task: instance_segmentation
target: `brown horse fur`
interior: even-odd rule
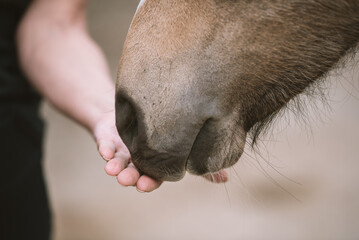
[[[271,0],[265,1],[253,0],[147,0],[138,10],[128,34],[119,68],[117,87],[117,125],[120,133],[132,154],[134,164],[145,173],[160,180],[179,180],[186,170],[199,175],[216,171],[234,164],[242,154],[246,133],[250,132],[254,143],[259,134],[282,108],[292,99],[323,77],[349,52],[357,49],[359,38],[359,0]]]

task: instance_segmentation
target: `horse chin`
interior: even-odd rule
[[[217,121],[212,119],[206,121],[202,128],[200,130],[191,148],[186,165],[187,171],[196,175],[201,175],[218,172],[223,169],[233,166],[238,161],[242,154],[244,149],[246,134],[246,132],[236,125],[236,121],[229,119],[222,119]]]
[[[186,170],[191,174],[200,176],[208,174],[217,173],[224,169],[228,168],[232,166],[236,163],[237,163],[243,152],[243,149],[234,149],[229,153],[223,153],[225,152],[221,151],[218,153],[210,156],[209,155],[207,159],[199,161],[198,160],[191,157],[188,160]]]

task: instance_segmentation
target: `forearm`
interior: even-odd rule
[[[91,39],[87,34],[85,20],[85,6],[81,4],[75,7],[67,5],[64,0],[60,6],[54,1],[37,1],[30,9],[20,25],[18,32],[18,43],[20,59],[23,68],[30,80],[40,93],[44,95],[55,107],[87,128],[93,130],[96,122],[105,113],[114,111],[114,87],[112,83],[105,59],[100,49]]]
[[[125,145],[118,134],[115,124],[114,99],[114,85],[111,79],[104,56],[99,48],[87,34],[85,20],[85,6],[86,0],[36,0],[22,21],[18,31],[18,46],[21,64],[29,79],[38,90],[42,94],[54,105],[64,113],[91,131],[96,141],[100,155],[107,161],[105,171],[112,176],[116,176],[118,182],[124,186],[135,186],[141,191],[152,191],[160,186],[161,182],[156,181],[144,175],[141,176],[139,172],[130,161],[130,155]]]

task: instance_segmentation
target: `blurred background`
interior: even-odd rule
[[[103,170],[105,163],[98,155],[95,144],[89,133],[59,113],[46,103],[42,106],[42,114],[47,122],[45,149],[46,174],[53,212],[54,240],[142,240],[181,239],[200,240],[204,239],[247,240],[297,240],[350,240],[359,239],[359,59],[358,53],[346,68],[332,75],[324,85],[327,89],[327,102],[323,103],[319,98],[306,98],[304,114],[294,114],[288,110],[275,123],[268,134],[262,137],[255,151],[247,146],[244,155],[234,167],[229,169],[230,178],[227,184],[212,184],[199,177],[188,175],[181,181],[176,183],[164,183],[160,189],[148,194],[140,194],[133,188],[121,187],[113,177],[107,176]],[[91,0],[88,13],[90,33],[103,49],[107,57],[114,79],[124,40],[138,2],[134,0]]]

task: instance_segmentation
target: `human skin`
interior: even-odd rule
[[[89,36],[86,27],[86,0],[38,0],[33,2],[19,26],[17,37],[20,61],[23,69],[30,81],[42,95],[63,113],[88,129],[97,142],[99,154],[107,161],[105,168],[106,173],[111,176],[116,176],[118,183],[124,186],[135,186],[140,192],[151,192],[160,186],[161,182],[141,174],[131,162],[129,152],[119,136],[115,126],[114,97],[114,85],[111,79],[106,61],[102,52],[95,42]]]

